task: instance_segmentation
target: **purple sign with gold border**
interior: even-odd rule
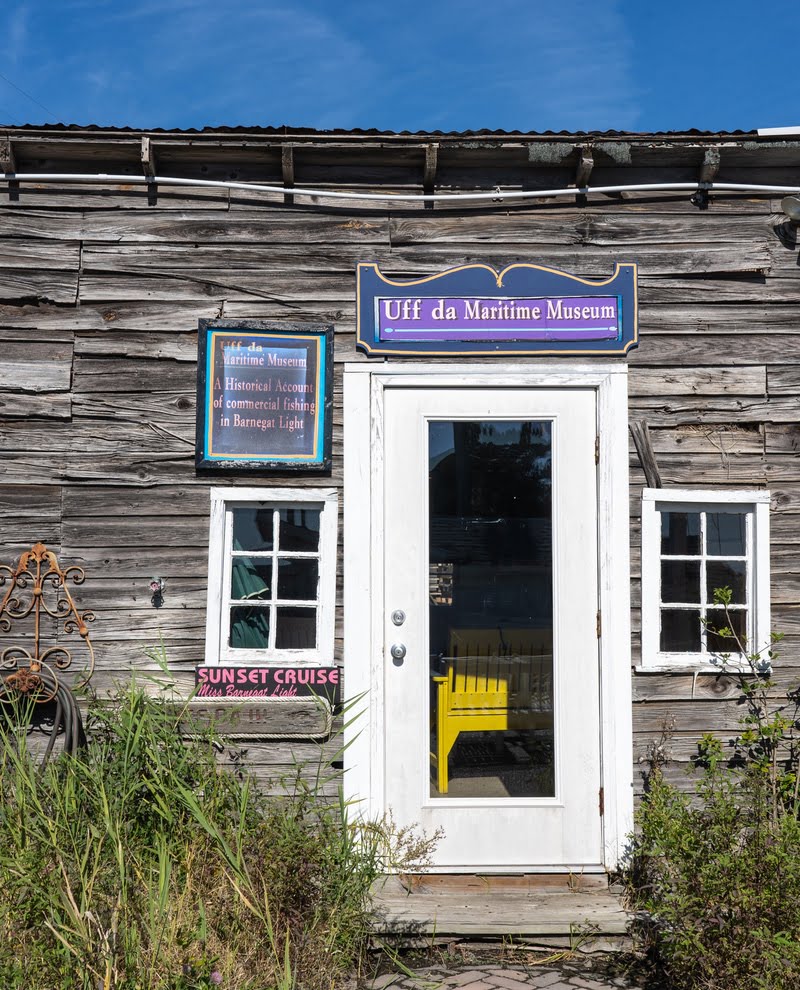
[[[371,356],[396,355],[517,354],[521,353],[599,355],[625,354],[638,343],[636,264],[617,263],[611,278],[592,280],[532,264],[513,264],[499,271],[486,264],[471,264],[429,276],[407,280],[391,279],[382,274],[376,262],[357,264],[357,346]]]

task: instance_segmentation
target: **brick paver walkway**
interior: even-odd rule
[[[608,967],[593,964],[591,959],[571,959],[551,964],[533,965],[501,965],[497,964],[452,966],[444,965],[415,968],[413,977],[402,971],[384,974],[366,983],[368,990],[533,990],[621,990],[643,990],[643,984],[624,975],[609,975]]]

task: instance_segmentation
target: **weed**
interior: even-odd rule
[[[296,784],[283,799],[265,800],[244,772],[223,769],[215,755],[220,743],[212,733],[191,725],[185,706],[148,694],[133,683],[108,704],[92,703],[87,726],[89,746],[75,758],[66,753],[42,767],[29,750],[24,729],[0,735],[0,826],[5,840],[0,848],[0,986],[30,990],[206,990],[218,986],[247,990],[324,990],[358,965],[369,935],[369,888],[382,871],[415,853],[425,856],[426,843],[385,823],[354,821],[344,801],[331,802],[327,777],[298,771]]]

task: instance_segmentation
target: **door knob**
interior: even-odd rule
[[[406,648],[404,644],[400,643],[394,643],[390,649],[390,653],[395,660],[402,660],[406,655]]]

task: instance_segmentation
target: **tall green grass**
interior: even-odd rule
[[[369,890],[401,847],[405,860],[425,858],[426,844],[407,833],[396,835],[390,824],[352,822],[344,802],[330,803],[323,773],[310,782],[300,773],[287,798],[265,800],[246,777],[219,766],[212,733],[193,729],[187,739],[187,712],[132,685],[110,703],[92,705],[88,726],[89,746],[75,758],[64,755],[42,767],[29,748],[26,733],[6,729],[0,740],[0,986],[40,990],[196,990],[218,986],[246,990],[332,987],[343,975],[359,967],[369,933]]]

